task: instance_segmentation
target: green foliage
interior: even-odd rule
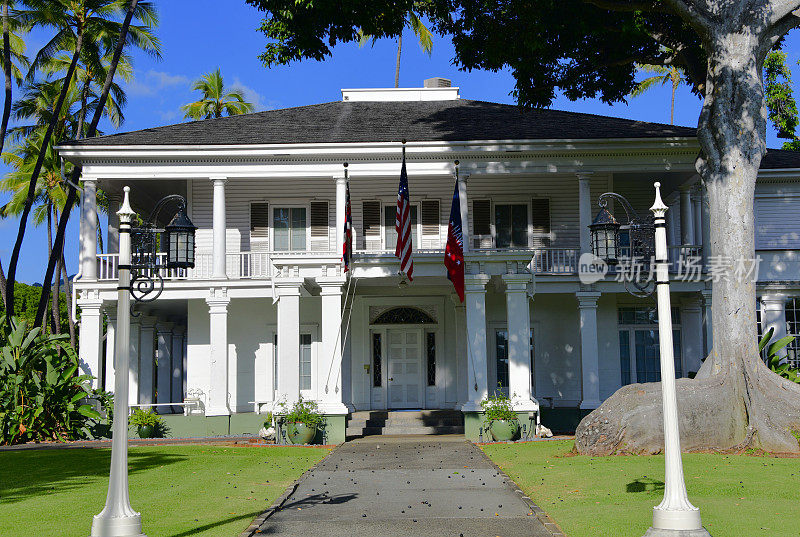
[[[302,423],[310,427],[321,427],[324,422],[324,416],[318,410],[317,402],[305,400],[301,396],[290,408],[285,402],[278,405],[282,408],[282,412],[276,413],[283,418],[286,423]]]
[[[30,326],[34,323],[38,302],[42,291],[42,287],[16,282],[15,287],[14,301],[16,315]],[[61,323],[61,333],[67,333],[69,329],[67,307],[67,302],[69,299],[64,292],[60,293],[59,307]],[[5,307],[0,300],[0,312],[5,313]],[[51,328],[47,324],[47,332]]]
[[[786,63],[787,54],[780,50],[770,51],[764,62],[764,84],[765,101],[767,106],[769,117],[776,129],[778,137],[795,141],[795,133],[798,123],[798,110],[792,89],[791,71]]]
[[[513,405],[511,400],[500,390],[496,390],[494,393],[481,401],[480,405],[485,414],[485,421],[490,422],[497,420],[513,421],[517,419],[517,415],[513,410]]]
[[[775,342],[770,343],[774,332],[774,328],[770,328],[764,335],[759,343],[759,353],[762,353],[766,347],[766,361],[771,371],[782,377],[794,382],[800,384],[800,369],[792,368],[788,362],[781,363],[784,358],[777,353],[795,340],[794,336],[787,336]]]
[[[78,369],[78,357],[64,336],[44,334],[40,328],[29,329],[29,325],[24,319],[18,318],[9,319],[3,314],[0,318],[0,444],[14,444],[32,441],[54,440],[61,441],[85,437],[92,420],[100,417],[99,413],[86,403],[91,394],[88,375],[80,375]]]
[[[150,408],[146,409],[136,408],[129,418],[129,426],[143,427],[145,426],[158,427],[164,425],[164,420]]]

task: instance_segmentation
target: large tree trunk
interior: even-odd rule
[[[695,379],[680,379],[677,384],[682,449],[689,450],[758,448],[775,452],[797,452],[800,448],[792,431],[800,431],[800,386],[773,374],[760,359],[757,347],[755,308],[756,292],[753,277],[732,277],[713,282],[712,292],[714,347]],[[722,255],[733,261],[755,259],[753,204],[756,180],[761,160],[766,151],[766,118],[761,73],[763,58],[756,34],[744,33],[719,35],[712,39],[705,98],[697,130],[702,152],[696,165],[708,193],[711,219],[710,260]],[[621,452],[656,453],[663,450],[662,412],[661,383],[626,385],[581,422],[576,432],[576,446],[580,453],[599,455]]]
[[[74,319],[74,313],[72,309],[72,290],[69,278],[64,255],[62,250],[61,260],[60,262],[63,276],[66,299],[66,305],[68,320],[68,324],[70,339],[70,344],[73,349],[77,349],[76,344],[76,329]]]

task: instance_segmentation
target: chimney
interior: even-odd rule
[[[438,88],[451,87],[451,80],[441,77],[435,77],[429,78],[424,80],[424,88]]]

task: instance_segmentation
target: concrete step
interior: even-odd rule
[[[407,427],[369,427],[357,428],[347,427],[346,432],[346,436],[362,436],[385,435],[432,435],[455,434],[464,434],[464,426],[409,426]]]
[[[346,436],[389,435],[438,434],[463,434],[464,429],[463,420],[463,414],[457,410],[420,410],[418,411],[366,411],[354,412],[349,416],[346,428]]]

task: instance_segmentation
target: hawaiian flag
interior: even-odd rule
[[[343,254],[342,258],[344,266],[344,272],[348,272],[350,268],[350,264],[352,259],[352,220],[349,182],[347,179],[347,171],[345,168],[346,192],[344,231]]]
[[[396,223],[397,241],[395,255],[400,261],[400,273],[404,273],[408,277],[409,281],[413,281],[412,276],[413,270],[412,247],[410,205],[405,153],[405,147],[403,147],[403,153],[396,212]]]
[[[456,180],[449,222],[448,235],[445,252],[444,263],[448,274],[448,278],[452,283],[462,303],[464,301],[465,275],[463,247],[462,222],[458,181]]]

